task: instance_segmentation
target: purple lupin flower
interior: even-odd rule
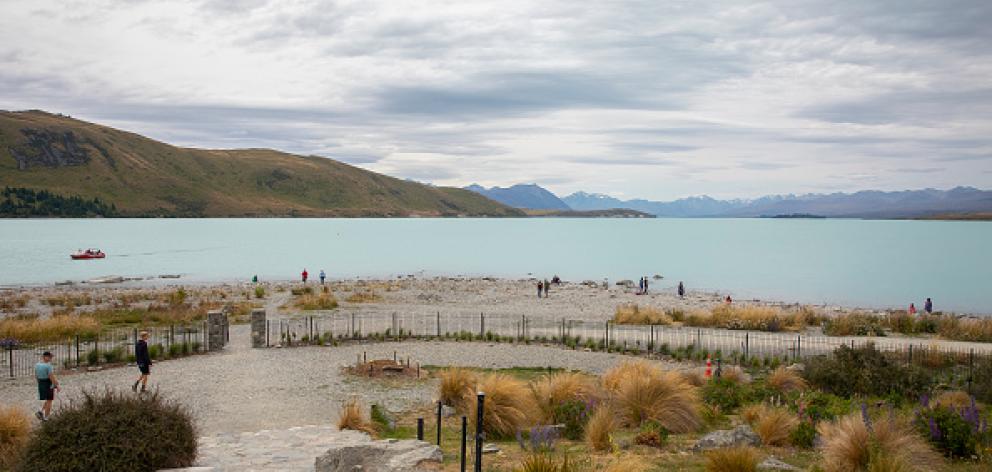
[[[861,403],[861,409],[862,419],[867,429],[870,433],[873,432],[872,424],[871,419],[869,415],[868,408],[866,403]]]
[[[941,436],[941,432],[935,421],[932,415],[929,419],[929,426],[931,438],[934,440],[940,440]]]
[[[920,403],[922,407],[927,408],[929,407],[929,395],[925,393],[920,396]]]

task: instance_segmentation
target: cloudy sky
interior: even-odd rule
[[[992,185],[992,2],[987,0],[677,1],[382,1],[328,2],[285,0],[110,1],[0,0],[0,109],[44,109],[122,128],[178,145],[201,147],[264,147],[334,158],[387,174],[443,185],[539,183],[562,195],[579,190],[660,200],[702,194],[744,198],[766,194]]]

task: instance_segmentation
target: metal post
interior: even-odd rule
[[[801,335],[797,335],[796,361],[797,360],[801,359],[801,350],[802,346],[801,341]]]
[[[482,453],[484,437],[483,428],[484,406],[485,392],[478,392],[477,397],[477,413],[475,433],[475,457],[474,472],[482,472]]]
[[[8,345],[9,368],[9,375],[12,379],[14,376],[14,365],[13,348],[13,344]]]
[[[974,358],[974,350],[973,348],[969,350],[969,372],[967,380],[967,391],[970,395],[972,392],[973,370]]]
[[[437,408],[437,415],[436,413],[437,421],[436,442],[439,447],[441,444],[442,416],[442,407],[443,405],[441,401],[438,401]]]
[[[424,418],[420,417],[418,418],[417,419],[417,439],[421,441],[423,441],[424,435]]]
[[[440,338],[441,334],[440,319],[440,315],[439,311],[437,311],[436,318],[436,338]]]
[[[467,417],[462,415],[461,420],[461,436],[460,459],[460,472],[466,472],[466,454],[467,432]]]
[[[480,338],[484,338],[485,330],[485,317],[484,313],[480,313]]]
[[[76,356],[76,367],[78,368],[80,364],[79,354],[80,348],[80,340],[79,335],[75,335]]]
[[[744,347],[743,360],[746,362],[748,358],[749,354],[749,333],[745,332],[745,343]]]

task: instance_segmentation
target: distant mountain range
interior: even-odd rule
[[[639,199],[621,200],[606,195],[578,192],[561,199],[574,210],[594,210],[618,208],[626,208],[640,211],[662,217],[767,217],[804,215],[826,217],[878,218],[922,218],[953,214],[964,215],[992,212],[992,191],[981,190],[970,187],[957,187],[949,190],[932,189],[897,191],[861,191],[853,193],[812,194],[796,195],[776,195],[750,199],[719,200],[706,196],[692,197],[666,202]]]
[[[526,216],[523,212],[463,189],[431,186],[386,176],[323,157],[294,155],[267,149],[209,150],[177,147],[128,132],[41,111],[15,112],[0,111],[0,187],[10,187],[0,205],[0,217],[86,215],[104,207],[115,216],[176,216],[201,217],[266,216],[350,217],[357,216]],[[44,197],[44,205],[38,204],[38,196]]]
[[[566,203],[549,191],[535,184],[519,184],[506,188],[498,187],[486,188],[476,184],[471,184],[464,189],[475,192],[505,205],[516,208],[535,210],[558,210],[567,211],[572,209]],[[617,207],[609,208],[596,208],[597,210],[619,208]]]

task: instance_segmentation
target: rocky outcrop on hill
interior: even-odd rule
[[[9,152],[16,161],[19,171],[38,166],[53,167],[75,166],[86,164],[89,160],[88,151],[81,146],[85,143],[85,138],[77,138],[76,134],[71,131],[62,132],[43,129],[24,128],[20,130],[27,140],[23,145],[9,147]]]

